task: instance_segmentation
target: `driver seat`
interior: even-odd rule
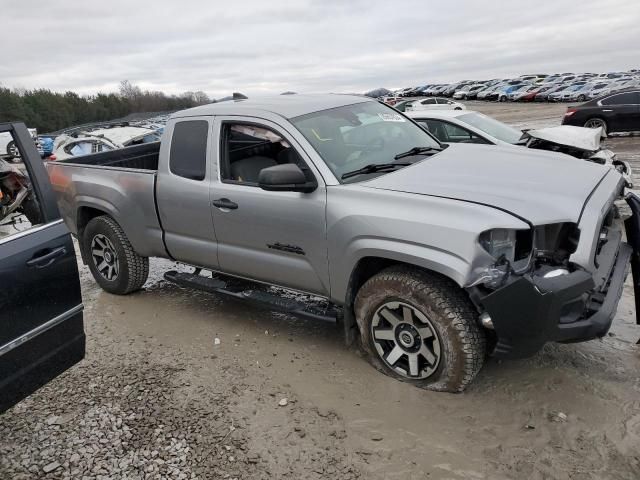
[[[253,156],[234,161],[230,167],[230,173],[233,180],[248,183],[258,183],[259,174],[262,169],[277,165],[277,162],[272,158],[261,156]]]

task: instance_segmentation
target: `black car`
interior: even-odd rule
[[[9,132],[17,145],[24,163],[12,169],[3,168],[0,175],[0,414],[82,359],[85,353],[85,338],[83,322],[83,309],[77,263],[71,236],[61,218],[45,167],[24,124],[0,123],[0,133]]]
[[[589,101],[578,106],[568,107],[561,124],[594,128],[603,127],[604,133],[640,131],[640,89],[631,89],[629,90],[610,94]]]

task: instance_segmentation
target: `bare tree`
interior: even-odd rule
[[[195,103],[199,105],[210,103],[212,102],[206,93],[202,91],[197,91],[195,92],[194,92],[192,97]]]

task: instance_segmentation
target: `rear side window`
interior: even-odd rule
[[[602,105],[625,105],[636,104],[640,103],[638,98],[640,94],[636,92],[628,92],[614,95],[610,97],[603,99],[601,102]]]
[[[206,171],[206,154],[208,130],[208,122],[204,120],[180,121],[175,125],[171,142],[170,157],[169,167],[171,172],[179,176],[194,180],[204,180]]]

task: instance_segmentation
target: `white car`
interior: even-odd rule
[[[75,156],[83,155],[102,152],[139,144],[154,142],[160,140],[160,135],[154,130],[146,128],[126,126],[122,127],[105,128],[77,134],[75,136],[65,135],[60,135],[55,140],[53,150],[53,157],[49,160],[60,160]]]
[[[465,110],[466,106],[464,104],[442,97],[432,97],[421,100],[417,100],[409,104],[405,108],[406,112],[412,111],[429,110]]]
[[[609,166],[619,171],[625,178],[627,185],[632,185],[631,168],[628,163],[618,160],[612,151],[601,148],[600,143],[604,133],[601,129],[594,129],[564,125],[533,130],[522,131],[476,111],[442,110],[438,111],[414,111],[404,113],[421,125],[442,143],[469,143],[530,148],[555,151]]]
[[[9,132],[0,133],[0,157],[4,157],[9,159],[20,158],[20,153],[16,146],[12,136]],[[33,128],[28,128],[29,133],[38,147],[37,129]]]

